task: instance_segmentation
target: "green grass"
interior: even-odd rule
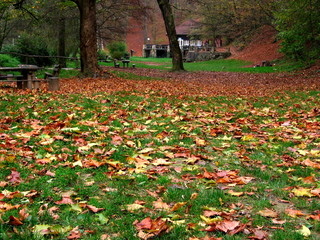
[[[297,70],[302,68],[304,66],[300,63],[296,63],[285,61],[276,61],[275,66],[269,67],[247,67],[253,64],[252,62],[240,60],[232,59],[224,59],[220,60],[214,60],[199,62],[185,62],[184,66],[187,71],[203,71],[226,72],[238,72],[261,73],[265,73],[280,72]],[[172,66],[172,62],[171,58],[149,58],[135,57],[131,57],[131,63],[135,63],[137,68],[147,68],[163,70],[169,71]],[[100,63],[101,65],[108,66],[113,66],[113,63]]]
[[[125,92],[109,95],[102,93],[85,96],[79,94],[71,95],[62,95],[38,92],[21,93],[0,91],[0,239],[66,239],[73,230],[84,239],[99,239],[107,233],[111,239],[138,239],[139,230],[134,224],[150,217],[153,221],[161,218],[168,226],[168,232],[164,231],[155,239],[177,239],[202,238],[206,236],[228,239],[244,239],[254,235],[254,231],[263,230],[270,239],[305,239],[297,230],[305,226],[312,232],[308,239],[317,239],[319,235],[319,222],[310,216],[316,215],[319,208],[319,196],[310,192],[319,188],[318,160],[320,155],[317,123],[320,119],[313,111],[319,106],[320,92],[290,93],[259,98],[241,97],[187,97],[183,98],[165,97],[154,94],[136,95]],[[245,232],[241,231],[232,236],[220,230],[209,232],[203,230],[228,220],[247,224]],[[305,215],[294,218],[285,213],[286,208],[302,211]],[[277,217],[267,217],[258,213],[267,209],[277,212]],[[273,224],[272,219],[285,220],[284,224]],[[291,107],[298,102],[301,106],[297,111]],[[22,223],[12,221],[14,217]],[[314,179],[310,183],[305,179]],[[151,230],[144,233],[156,233]]]

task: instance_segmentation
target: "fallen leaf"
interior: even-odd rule
[[[92,205],[87,205],[86,207],[91,211],[95,213],[99,212],[104,210],[104,208],[98,208]]]
[[[163,202],[161,198],[157,199],[159,200],[153,202],[153,206],[157,209],[169,210],[170,208],[170,207],[167,203]]]
[[[281,225],[287,222],[285,221],[287,220],[274,219],[272,219],[272,223]]]
[[[180,203],[176,203],[170,210],[171,212],[176,211],[186,204],[188,203],[186,202],[178,202]]]
[[[295,217],[299,216],[303,216],[306,215],[299,210],[290,209],[286,209],[285,212],[285,213],[291,217],[295,218]]]
[[[303,225],[301,229],[296,231],[297,232],[304,236],[305,237],[309,237],[311,234],[311,230],[310,232],[309,228],[304,225]]]
[[[20,184],[22,180],[21,181],[20,174],[18,171],[12,170],[10,175],[6,178],[10,181],[9,182],[15,185]]]
[[[270,209],[264,209],[266,210],[262,210],[258,212],[258,214],[265,217],[269,217],[274,218],[278,217],[278,213]]]
[[[144,208],[145,207],[139,204],[133,203],[135,204],[130,204],[126,205],[126,209],[131,212],[133,212],[140,209]]]
[[[13,226],[18,226],[23,225],[22,221],[21,221],[17,218],[11,215],[9,218],[9,224]]]
[[[238,197],[243,195],[245,193],[241,192],[236,192],[232,190],[229,190],[228,193],[229,194],[233,196],[237,196]]]
[[[314,197],[315,195],[311,193],[311,189],[305,188],[299,187],[301,188],[296,188],[291,191],[296,195],[294,196],[303,197],[303,196],[310,197]]]
[[[78,227],[74,227],[76,228],[72,229],[68,237],[66,238],[69,239],[80,239],[82,235],[81,232],[80,232]]]
[[[64,196],[63,195],[62,200],[54,202],[59,205],[62,204],[74,204],[71,198],[69,197],[71,196]]]

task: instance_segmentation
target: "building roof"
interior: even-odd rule
[[[197,28],[198,26],[199,28],[199,22],[198,22],[194,20],[190,19],[186,21],[176,27],[176,31],[177,35],[190,35],[192,34],[192,30]]]

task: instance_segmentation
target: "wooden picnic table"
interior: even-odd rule
[[[130,60],[128,59],[123,59],[122,62],[123,63],[123,67],[125,67],[125,66],[129,67]]]
[[[35,72],[41,69],[43,69],[42,68],[35,65],[20,65],[17,67],[0,67],[0,72],[20,72],[22,76],[22,79],[19,79],[13,80],[17,82],[17,87],[23,89],[27,88],[29,89],[33,89],[33,84],[35,81]]]

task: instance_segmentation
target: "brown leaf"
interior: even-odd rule
[[[267,239],[268,235],[268,233],[264,231],[258,229],[254,229],[253,234],[254,232],[254,236],[251,236],[248,238],[253,239],[260,240]]]
[[[6,178],[10,181],[9,182],[15,185],[17,185],[21,183],[20,173],[18,171],[12,170],[10,175]]]
[[[276,218],[278,215],[278,213],[270,209],[264,209],[266,210],[262,210],[257,213],[260,215],[266,217]]]
[[[161,198],[157,199],[159,200],[153,202],[153,206],[157,209],[169,210],[170,208],[170,207],[167,203],[163,202]]]
[[[26,212],[26,209],[24,208],[20,210],[19,213],[19,219],[22,221],[26,219],[30,214]]]
[[[57,214],[55,213],[53,213],[61,208],[54,206],[48,209],[49,214],[54,218],[52,219],[56,220],[60,218],[61,217]]]
[[[146,229],[150,230],[152,227],[152,219],[149,217],[146,218],[142,220],[142,221],[135,224],[135,225],[138,231],[139,230]]]
[[[74,204],[74,203],[70,197],[71,196],[64,196],[63,195],[62,200],[54,202],[59,205],[62,204]]]
[[[94,206],[90,205],[87,205],[87,208],[91,211],[95,213],[99,212],[104,210],[104,208],[98,208]]]
[[[234,221],[224,220],[226,221],[219,222],[215,225],[216,229],[226,233],[230,231],[236,230],[234,229],[240,226],[240,222],[238,221]]]
[[[80,231],[79,232],[78,227],[74,227],[76,228],[72,229],[68,237],[66,238],[69,239],[80,239],[82,235]]]
[[[11,215],[9,218],[9,224],[13,226],[19,226],[24,224],[17,218]]]

